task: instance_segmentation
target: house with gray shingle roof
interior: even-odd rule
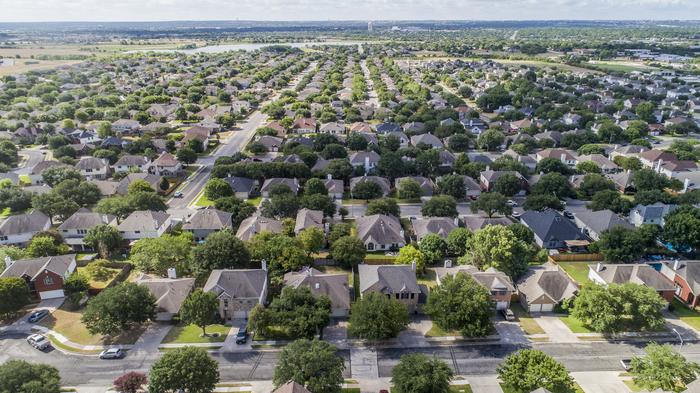
[[[578,285],[559,266],[548,262],[542,265],[536,266],[530,266],[527,273],[516,283],[516,287],[519,293],[519,298],[522,305],[528,312],[550,312],[554,310],[555,306],[565,300],[575,296],[578,291]]]
[[[399,249],[406,244],[404,236],[404,232],[398,219],[392,216],[379,214],[356,218],[357,235],[364,243],[368,251],[378,251]]]
[[[47,215],[37,210],[31,211],[33,212],[8,216],[5,220],[0,223],[0,245],[16,245],[23,246],[28,244],[31,239],[36,233],[47,230],[51,227],[51,220]]]
[[[695,308],[700,302],[700,260],[675,260],[671,261],[663,261],[660,272],[670,280],[673,281],[676,288],[676,297],[681,300],[689,306]]]
[[[143,274],[134,281],[139,285],[146,287],[156,300],[156,321],[170,321],[179,313],[181,308],[187,297],[191,292],[195,283],[195,278],[171,278],[153,277]]]
[[[258,304],[266,304],[268,288],[267,273],[266,265],[261,269],[217,269],[212,271],[202,290],[216,294],[219,304],[219,313],[222,319],[227,321],[236,318],[247,318],[249,312]]]
[[[669,303],[673,300],[676,288],[673,282],[650,265],[645,263],[633,264],[607,264],[600,263],[589,265],[588,279],[599,285],[618,284],[624,284],[631,283],[646,286],[654,289],[662,297]]]
[[[443,148],[444,146],[441,140],[434,135],[429,133],[421,134],[410,137],[411,143],[413,146],[426,145],[432,148]]]
[[[239,199],[246,199],[250,198],[250,194],[254,189],[257,182],[253,179],[241,177],[231,176],[222,179],[230,185],[234,192],[235,197]]]
[[[507,309],[510,305],[511,296],[515,294],[516,290],[511,278],[506,274],[491,267],[484,272],[472,265],[463,265],[451,266],[451,262],[446,261],[444,267],[438,267],[434,269],[436,273],[436,281],[440,286],[446,276],[450,275],[454,276],[460,273],[464,273],[469,275],[477,282],[488,290],[494,303],[496,310],[500,310]]]
[[[295,195],[299,193],[300,185],[298,179],[292,178],[270,178],[266,179],[261,187],[260,191],[263,197],[268,198],[270,189],[278,185],[286,185]]]
[[[282,233],[282,222],[274,219],[265,217],[256,214],[250,217],[249,217],[242,221],[236,233],[236,235],[240,240],[247,241],[260,232]]]
[[[91,157],[81,157],[80,161],[74,167],[87,179],[95,179],[102,180],[108,177],[110,171],[110,167],[106,159],[100,159],[95,157]]]
[[[359,176],[350,179],[350,190],[354,195],[354,190],[357,185],[361,183],[367,182],[371,182],[377,184],[380,188],[382,192],[382,196],[388,195],[391,190],[391,186],[388,179],[383,177],[375,176]]]
[[[542,211],[527,211],[522,214],[520,218],[521,223],[528,227],[533,231],[536,243],[543,248],[554,249],[567,247],[567,241],[587,240],[587,238],[576,226],[573,222],[554,210],[549,209]]]
[[[116,173],[117,172],[128,172],[136,170],[140,172],[147,172],[149,169],[151,164],[150,159],[144,156],[138,155],[124,155],[117,160],[112,166],[112,170]]]
[[[351,289],[348,283],[348,275],[344,273],[338,274],[326,274],[318,270],[311,267],[306,267],[298,272],[292,272],[284,274],[284,279],[285,285],[295,288],[302,286],[310,287],[313,296],[327,296],[331,302],[331,315],[334,317],[346,317],[349,313],[351,301]]]
[[[192,233],[193,237],[196,242],[203,242],[210,233],[232,228],[232,214],[224,211],[218,210],[214,208],[207,208],[205,209],[197,210],[194,214],[187,219],[182,228],[184,230]]]
[[[657,202],[650,205],[637,205],[629,212],[629,222],[636,227],[638,227],[644,224],[651,224],[658,225],[662,227],[665,225],[665,217],[679,207],[677,205],[665,204],[661,202]]]
[[[155,238],[159,237],[169,229],[171,224],[171,218],[168,213],[160,211],[136,211],[132,213],[117,226],[117,228],[121,234],[123,239],[131,241],[146,238]]]
[[[63,285],[65,281],[75,270],[77,265],[75,254],[62,255],[12,261],[0,275],[1,278],[15,277],[25,279],[33,296],[37,296],[43,300],[64,297]]]
[[[77,251],[84,251],[91,248],[85,245],[84,238],[89,230],[98,225],[104,225],[116,224],[116,217],[112,215],[96,213],[84,208],[82,208],[65,220],[57,229],[67,244]]]
[[[416,275],[415,265],[375,265],[359,264],[358,269],[360,284],[360,296],[363,297],[367,294],[373,292],[377,292],[399,301],[408,307],[410,313],[418,311],[418,302],[422,292],[417,282]]]
[[[584,233],[594,240],[599,240],[602,233],[615,227],[620,226],[627,228],[632,228],[633,226],[627,221],[612,211],[605,209],[606,210],[595,211],[585,210],[574,214],[574,221],[576,225],[584,231]]]
[[[458,228],[458,224],[459,222],[457,218],[445,217],[426,217],[410,221],[413,227],[413,231],[416,236],[416,239],[418,243],[426,236],[429,234],[434,234],[446,239],[450,232]]]
[[[408,176],[406,177],[400,177],[395,179],[394,184],[394,188],[398,189],[402,181],[407,180],[412,180],[417,182],[421,188],[422,192],[422,196],[432,196],[435,191],[435,186],[432,181],[428,178],[421,176]]]
[[[314,227],[320,229],[321,231],[325,230],[323,219],[324,215],[323,211],[317,210],[313,210],[305,208],[301,208],[297,213],[295,224],[294,233],[298,234],[305,229]]]

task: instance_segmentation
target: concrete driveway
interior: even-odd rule
[[[553,343],[572,343],[580,341],[575,334],[573,334],[569,328],[556,316],[552,315],[541,315],[537,318],[537,322],[549,337],[549,341]]]
[[[141,336],[138,339],[131,350],[132,352],[141,351],[150,352],[157,351],[159,346],[168,333],[168,332],[175,326],[167,323],[155,323],[151,323]]]
[[[485,375],[483,376],[468,376],[467,379],[474,393],[504,393],[500,386],[499,381],[496,375]]]
[[[28,332],[32,329],[30,328],[36,324],[34,323],[29,323],[27,319],[29,315],[35,311],[45,309],[52,313],[63,304],[65,298],[57,298],[51,299],[43,300],[39,303],[33,307],[28,310],[25,315],[24,315],[12,324],[0,330],[12,330],[24,332]]]
[[[496,321],[495,327],[499,335],[502,342],[512,344],[525,344],[530,342],[525,335],[519,324],[517,322],[501,321]]]
[[[619,377],[619,372],[602,371],[604,372],[574,372],[570,374],[586,393],[626,393],[631,392]]]

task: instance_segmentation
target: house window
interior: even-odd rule
[[[367,249],[371,251],[374,250],[374,244],[372,243],[368,243],[367,245]]]
[[[86,234],[87,232],[87,230],[85,229],[78,229],[77,232],[79,234]]]
[[[414,299],[415,295],[416,294],[412,293],[410,295],[410,299]]]
[[[6,236],[0,236],[0,241],[7,241],[8,239],[8,237]]]
[[[136,234],[140,234],[140,231],[136,230],[138,231],[135,231]]]
[[[224,299],[223,304],[224,302],[224,309],[228,309],[229,303],[228,299]]]
[[[395,298],[398,299],[400,298],[400,294],[396,293],[398,294],[395,294]]]
[[[86,169],[85,171],[86,173],[90,173],[94,170],[90,169]]]
[[[54,284],[54,281],[52,277],[50,276],[45,276],[43,280],[44,284],[48,286]]]
[[[409,294],[407,293],[402,293],[401,295],[401,299],[409,299]]]

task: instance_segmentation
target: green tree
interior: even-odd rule
[[[52,191],[47,193],[35,195],[32,200],[32,206],[36,209],[46,214],[50,219],[53,225],[53,218],[57,218],[61,221],[64,221],[79,209],[80,207],[76,202],[60,194],[59,194]]]
[[[135,180],[129,184],[127,190],[128,194],[133,194],[139,192],[148,192],[152,193],[156,191],[153,188],[149,183],[142,179],[137,179]]]
[[[339,238],[331,244],[330,254],[333,260],[339,263],[342,267],[349,268],[355,266],[363,262],[366,254],[366,249],[364,244],[358,237],[346,235]]]
[[[400,208],[396,200],[392,198],[382,198],[380,199],[373,200],[368,203],[365,213],[365,216],[373,215],[378,214],[390,215],[396,217],[400,217]]]
[[[477,144],[479,148],[490,151],[494,150],[503,144],[505,140],[505,136],[502,131],[495,129],[488,129],[480,134],[477,140]]]
[[[308,286],[301,286],[296,288],[287,286],[283,288],[281,295],[275,298],[267,309],[260,310],[259,313],[264,313],[269,315],[257,315],[252,325],[264,335],[268,334],[272,325],[284,327],[292,337],[310,339],[317,335],[322,338],[323,328],[330,322],[331,305],[330,300],[326,295],[315,297]]]
[[[567,164],[556,158],[547,157],[538,162],[535,171],[538,173],[545,173],[543,174],[556,173],[566,176],[572,173],[572,171]]]
[[[653,331],[661,328],[666,324],[662,313],[667,303],[653,288],[632,283],[622,284],[610,284],[606,286],[598,285],[588,285],[581,288],[578,295],[574,300],[571,315],[596,332],[611,333],[629,331]]]
[[[531,190],[533,194],[548,195],[552,195],[560,199],[563,199],[573,195],[573,191],[566,177],[560,173],[552,172],[541,176],[539,181],[533,186]]]
[[[399,199],[409,200],[418,199],[422,196],[423,192],[418,182],[412,179],[408,178],[400,181],[397,189],[397,195]]]
[[[398,255],[394,261],[395,264],[404,265],[411,265],[415,262],[417,270],[422,272],[425,268],[426,261],[426,257],[420,249],[409,243],[400,249]]]
[[[520,178],[516,175],[512,173],[507,173],[500,176],[494,183],[493,190],[503,195],[510,197],[516,194],[522,190],[522,182]]]
[[[215,208],[232,214],[232,230],[237,230],[241,222],[252,215],[256,211],[256,207],[252,205],[234,197],[226,197],[215,200]]]
[[[219,381],[218,363],[208,355],[205,349],[188,346],[168,351],[154,363],[150,370],[148,392],[153,393],[168,393],[181,390],[190,393],[210,393],[214,391],[216,385]]]
[[[560,392],[573,391],[574,385],[574,381],[570,376],[568,370],[561,364],[556,361],[550,356],[541,351],[532,349],[522,349],[508,356],[505,360],[497,369],[500,380],[506,385],[518,392],[530,392],[538,388],[545,388],[554,392]]]
[[[663,230],[663,238],[672,244],[677,250],[692,249],[700,249],[700,209],[690,206],[682,206],[665,217],[665,224]]]
[[[488,218],[492,218],[494,214],[499,213],[503,215],[508,215],[512,214],[512,207],[507,204],[507,198],[503,195],[497,192],[492,192],[488,193],[482,193],[477,200],[470,203],[470,209],[473,213],[477,213],[478,211],[482,211],[486,214]]]
[[[197,153],[190,147],[186,146],[179,149],[176,154],[177,160],[181,162],[186,165],[196,162],[197,158]]]
[[[0,279],[0,319],[3,319],[19,311],[23,307],[29,303],[30,297],[29,287],[24,279],[16,277],[5,277]]]
[[[268,269],[271,275],[280,275],[286,272],[299,270],[301,267],[309,265],[311,261],[307,254],[304,250],[300,240],[283,234],[273,234],[269,232],[262,232],[255,235],[248,243],[248,247],[252,260],[266,260],[268,264]]]
[[[601,169],[598,165],[591,161],[585,161],[583,162],[579,162],[576,166],[577,171],[588,174],[594,173],[599,174],[603,171]]]
[[[632,176],[631,179],[637,190],[645,190],[662,189],[670,186],[670,182],[668,178],[661,174],[656,172],[651,169],[644,168],[632,172]]]
[[[208,275],[208,273],[215,269],[239,269],[247,267],[250,263],[250,254],[244,243],[239,239],[235,235],[230,229],[214,232],[208,235],[205,242],[197,246],[193,250],[193,259],[191,265],[194,270],[199,274]]]
[[[492,267],[503,272],[515,280],[526,271],[531,253],[529,245],[516,237],[512,230],[506,226],[496,225],[489,225],[478,231],[467,242],[467,253],[460,259],[460,263],[471,263],[482,269]]]
[[[42,178],[45,183],[51,187],[53,187],[68,179],[82,180],[82,177],[79,171],[71,167],[65,166],[57,166],[46,169],[42,173]]]
[[[211,201],[215,201],[221,198],[225,197],[229,197],[233,196],[233,190],[229,184],[225,180],[217,178],[213,178],[208,180],[205,186],[204,193],[205,197]]]
[[[564,209],[564,206],[560,200],[556,196],[548,194],[532,194],[527,197],[522,207],[526,210],[537,210],[552,209],[560,211]]]
[[[311,254],[319,252],[323,248],[325,244],[325,236],[324,232],[320,229],[316,227],[308,227],[303,230],[297,235],[302,244],[304,249],[310,258]]]
[[[377,292],[371,292],[365,294],[351,306],[349,334],[361,339],[378,340],[394,337],[407,328],[409,320],[408,311],[405,305],[394,299]]]
[[[402,356],[399,362],[392,371],[392,391],[399,393],[447,393],[451,391],[449,383],[453,377],[453,372],[447,364],[438,358],[416,353]]]
[[[443,195],[433,197],[422,205],[421,210],[422,215],[428,217],[457,217],[458,213],[456,200],[451,196]]]
[[[198,289],[188,295],[180,310],[180,318],[184,323],[196,325],[202,329],[202,336],[207,337],[206,326],[214,323],[216,319],[216,315],[219,307],[219,302],[217,296],[214,292],[204,292],[202,289]]]
[[[107,288],[89,301],[81,319],[90,333],[94,334],[115,335],[154,318],[156,313],[155,298],[146,287],[130,282],[126,282],[116,286]]]
[[[448,251],[446,239],[436,234],[431,233],[421,238],[419,245],[419,249],[423,254],[427,263],[436,264],[443,262],[447,251]]]
[[[645,247],[640,247],[643,243],[638,230],[627,228],[620,226],[616,226],[600,234],[600,239],[595,243],[607,262],[630,263],[638,260],[645,252]]]
[[[376,182],[370,181],[362,181],[355,185],[355,186],[352,190],[352,194],[353,198],[360,199],[368,200],[377,198],[381,197],[383,193],[381,187]]]
[[[102,258],[107,259],[115,251],[120,247],[122,241],[122,237],[119,231],[113,226],[105,224],[101,224],[94,227],[90,228],[84,238],[84,242],[89,245],[92,249],[97,250]]]
[[[424,310],[442,330],[448,331],[459,330],[461,334],[467,337],[487,336],[493,328],[491,320],[494,306],[491,300],[489,291],[466,273],[460,272],[456,276],[448,275],[442,280],[440,285],[432,289]]]
[[[191,259],[190,254],[192,246],[192,235],[186,231],[178,235],[165,234],[157,238],[147,238],[141,239],[135,242],[131,249],[131,260],[137,268],[145,272],[153,273],[164,276],[169,268],[175,268],[179,271],[184,272],[188,271]]]
[[[328,191],[324,183],[321,179],[315,178],[311,178],[306,182],[304,190],[304,195],[321,195],[328,196]]]
[[[267,217],[281,219],[287,217],[295,217],[299,209],[300,204],[297,196],[292,193],[275,194],[269,199],[264,200],[260,208],[263,215]]]
[[[64,283],[64,290],[69,299],[76,305],[84,296],[87,292],[90,287],[88,277],[84,273],[76,271],[67,278]]]
[[[43,257],[59,255],[67,253],[69,251],[69,247],[59,240],[51,236],[40,235],[32,238],[27,248],[27,253],[31,256],[36,258],[39,257]]]
[[[675,351],[671,345],[667,344],[662,345],[652,342],[645,347],[646,356],[640,357],[633,357],[631,363],[630,372],[633,376],[634,384],[650,391],[658,390],[680,392],[685,390],[686,386],[695,380],[700,376],[700,364],[688,361],[679,353]]]
[[[59,393],[61,390],[61,382],[58,370],[52,366],[41,364],[30,363],[22,360],[10,360],[0,365],[0,392],[7,393]]]
[[[594,194],[590,202],[587,206],[590,210],[596,211],[608,209],[616,213],[622,213],[626,214],[632,207],[631,202],[628,200],[623,198],[619,192],[612,190],[603,190]]]
[[[343,360],[338,354],[334,346],[325,341],[301,339],[295,341],[288,345],[281,351],[278,363],[275,368],[273,380],[274,386],[278,387],[290,381],[298,383],[315,393],[341,393],[341,386],[344,381],[343,372],[345,368]]]
[[[467,249],[467,241],[472,235],[471,231],[465,228],[456,228],[449,233],[447,239],[447,251],[449,255],[456,256],[461,256],[465,254]]]
[[[614,183],[609,179],[602,175],[593,173],[588,173],[590,174],[585,175],[579,187],[579,194],[582,199],[590,199],[598,192],[606,190],[613,191],[616,189]]]
[[[334,217],[336,210],[336,205],[333,199],[327,195],[317,194],[308,195],[304,194],[299,200],[299,204],[301,208],[306,208],[312,210],[318,210],[323,212],[325,217]]]
[[[438,187],[441,194],[452,196],[456,199],[464,199],[466,196],[466,190],[463,177],[460,175],[446,175],[442,176],[438,182]]]

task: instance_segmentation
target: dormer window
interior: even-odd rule
[[[44,277],[43,281],[45,285],[49,286],[54,284],[54,281],[52,277],[47,275],[47,276]]]

